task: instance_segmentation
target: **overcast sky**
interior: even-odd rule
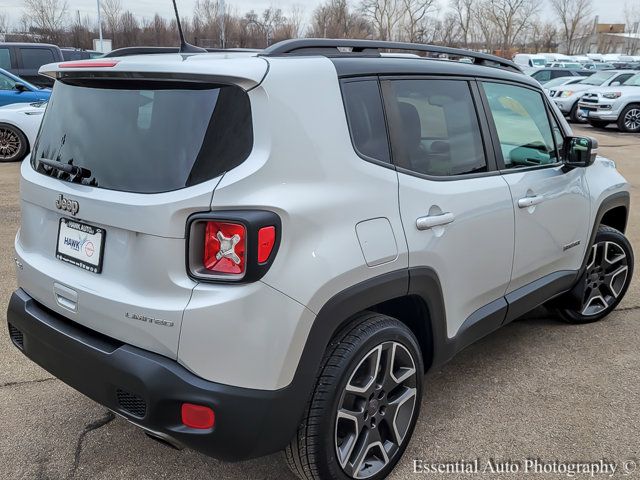
[[[227,0],[227,4],[241,13],[251,10],[261,11],[271,6],[282,8],[285,12],[294,5],[302,6],[307,16],[321,0]],[[171,0],[125,0],[121,3],[139,17],[151,17],[157,12],[166,17],[173,15]],[[634,3],[640,0],[592,0],[595,14],[599,15],[601,23],[623,23],[625,3],[629,2]],[[7,13],[14,23],[22,16],[23,0],[0,0],[0,13]],[[95,15],[96,9],[96,0],[67,0],[71,12],[78,10],[83,14]],[[190,17],[196,0],[178,0],[178,5],[182,15]],[[447,0],[439,0],[441,5],[447,5]],[[352,4],[357,4],[358,0],[353,0]]]

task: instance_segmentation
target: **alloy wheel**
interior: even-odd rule
[[[338,462],[346,474],[355,479],[363,479],[371,477],[383,470],[400,450],[410,428],[416,410],[417,394],[417,371],[415,361],[407,348],[395,341],[387,341],[369,351],[360,362],[350,377],[342,394],[337,411],[335,431],[335,445]]]
[[[603,241],[593,245],[586,270],[586,285],[581,313],[584,316],[596,316],[614,304],[626,285],[629,269],[627,255],[621,246],[611,241]]]
[[[4,128],[0,127],[0,159],[5,160],[9,160],[15,157],[19,152],[21,148],[21,142],[16,132],[8,128]]]
[[[625,114],[624,121],[625,127],[630,130],[633,131],[640,129],[640,109],[636,108],[632,108]]]

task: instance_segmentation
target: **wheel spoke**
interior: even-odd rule
[[[604,284],[607,288],[612,294],[614,298],[617,298],[620,294],[626,282],[626,278],[628,273],[628,265],[622,265],[611,273],[605,275]]]
[[[415,388],[405,388],[403,392],[389,403],[388,407],[386,420],[389,422],[394,437],[394,441],[399,445],[401,445],[405,437],[411,422],[413,411],[415,407],[416,397],[417,392]]]
[[[596,287],[597,288],[593,288],[584,306],[582,311],[582,315],[594,315],[600,312],[608,307],[608,304],[600,288]]]
[[[336,435],[342,434],[341,443],[337,445],[339,463],[343,469],[351,457],[359,437],[363,430],[364,424],[363,412],[355,412],[342,408],[338,412],[336,426]]]
[[[588,263],[586,269],[589,270],[595,265],[598,244],[594,244],[591,249],[590,258]]]
[[[410,354],[405,347],[398,343],[394,343],[391,349],[391,356],[387,366],[386,372],[393,382],[393,386],[397,386],[401,384],[416,373],[416,369]]]
[[[379,371],[382,353],[382,344],[365,356],[358,366],[349,380],[346,387],[346,391],[351,393],[363,395],[364,396],[372,391]]]

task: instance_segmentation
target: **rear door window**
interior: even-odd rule
[[[253,135],[250,102],[247,93],[238,86],[172,82],[128,81],[124,80],[108,82],[97,80],[74,84],[56,82],[32,157],[32,164],[37,171],[63,180],[91,185],[106,189],[142,193],[157,193],[185,188],[214,178],[242,163],[253,149]],[[91,174],[79,179],[42,163],[39,159],[52,160],[84,168]]]
[[[55,59],[53,53],[50,49],[40,48],[20,48],[20,51],[22,59],[22,68],[27,69],[39,69],[43,65],[55,62]]]
[[[486,172],[487,166],[478,118],[468,82],[455,80],[411,79],[413,80],[389,80],[385,82],[385,102],[388,110],[394,158],[394,162],[399,166],[420,174],[443,177]]]

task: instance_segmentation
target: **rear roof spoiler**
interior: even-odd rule
[[[521,69],[513,62],[497,56],[463,49],[421,44],[372,40],[311,38],[309,39],[296,39],[286,40],[275,44],[262,51],[259,55],[269,57],[293,55],[356,56],[380,56],[380,50],[389,50],[416,51],[459,58],[469,58],[475,65],[490,66],[522,73]]]

